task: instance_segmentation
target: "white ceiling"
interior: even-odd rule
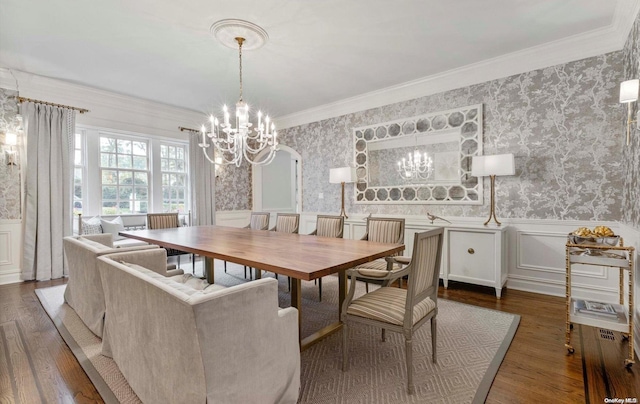
[[[234,103],[238,97],[238,52],[216,42],[208,30],[212,23],[224,18],[239,18],[258,24],[268,32],[270,38],[263,48],[243,53],[244,98],[251,106],[281,117],[385,89],[402,87],[407,82],[418,82],[490,60],[498,61],[506,55],[558,44],[575,44],[578,37],[599,38],[608,35],[618,41],[612,46],[620,49],[634,19],[638,8],[637,0],[382,0],[247,0],[225,1],[197,0],[111,0],[107,1],[67,0],[0,0],[0,66],[77,83],[197,111],[216,111],[223,103]],[[580,45],[584,50],[571,46],[571,58],[587,57],[600,48],[583,41]]]

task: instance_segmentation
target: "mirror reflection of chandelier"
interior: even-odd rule
[[[402,158],[402,160],[398,162],[398,172],[403,180],[426,180],[433,174],[433,163],[431,158],[425,151],[422,155],[416,147],[413,153],[409,153],[408,158]]]
[[[264,165],[272,162],[278,149],[277,134],[274,124],[267,115],[263,118],[262,112],[258,112],[258,120],[256,128],[249,120],[249,106],[243,99],[242,62],[242,48],[250,50],[260,48],[268,40],[268,35],[261,27],[246,21],[234,19],[226,19],[214,23],[211,27],[211,31],[218,40],[225,46],[235,48],[237,45],[239,56],[239,97],[232,120],[229,109],[224,104],[222,123],[211,114],[208,126],[202,125],[202,143],[198,144],[203,150],[205,156],[212,164],[233,164],[239,168],[243,159],[253,165]],[[211,146],[207,142],[207,138],[211,139],[217,158],[211,158],[206,151]],[[256,160],[257,154],[266,151],[260,160]]]

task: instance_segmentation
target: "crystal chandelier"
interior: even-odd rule
[[[211,114],[208,126],[202,125],[202,143],[198,143],[206,157],[212,164],[233,164],[238,168],[241,164],[243,158],[252,165],[262,165],[272,163],[278,149],[277,133],[275,129],[275,125],[268,116],[263,117],[262,112],[258,111],[258,122],[255,129],[249,119],[249,106],[243,99],[242,60],[242,50],[247,36],[255,40],[253,49],[262,45],[267,37],[266,32],[256,25],[242,20],[222,20],[212,25],[211,29],[215,36],[228,47],[230,34],[237,44],[239,56],[239,101],[237,102],[233,121],[227,106],[223,105],[223,122]],[[213,159],[208,155],[207,150],[211,145],[207,141],[208,137],[211,141],[217,158]],[[256,160],[257,155],[262,153],[260,159]]]
[[[431,157],[425,152],[422,155],[416,148],[413,153],[409,153],[408,158],[404,158],[396,164],[398,165],[397,169],[400,175],[403,180],[415,180],[419,179],[424,180],[428,179],[433,173],[433,165]]]

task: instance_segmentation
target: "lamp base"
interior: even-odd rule
[[[344,198],[345,182],[341,182],[341,209],[340,216],[344,216],[347,220],[348,218],[348,217],[345,210]]]
[[[490,175],[491,196],[490,203],[490,214],[488,220],[483,224],[486,226],[490,224],[492,217],[495,221],[497,226],[501,226],[501,222],[499,222],[495,213],[495,175]]]

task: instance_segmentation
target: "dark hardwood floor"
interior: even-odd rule
[[[576,326],[571,339],[576,350],[571,356],[564,347],[564,298],[555,297],[504,289],[502,300],[496,300],[493,289],[450,282],[449,289],[440,289],[440,297],[460,302],[521,315],[521,321],[516,335],[495,379],[488,397],[487,403],[536,403],[545,402],[568,403],[603,403],[605,398],[637,398],[640,391],[639,363],[627,371],[623,364],[628,348],[627,342],[622,342],[620,333],[600,335],[600,330],[590,327]],[[102,401],[95,389],[36,298],[34,289],[65,283],[64,279],[45,282],[30,282],[0,286],[0,403],[71,402],[85,403]]]

